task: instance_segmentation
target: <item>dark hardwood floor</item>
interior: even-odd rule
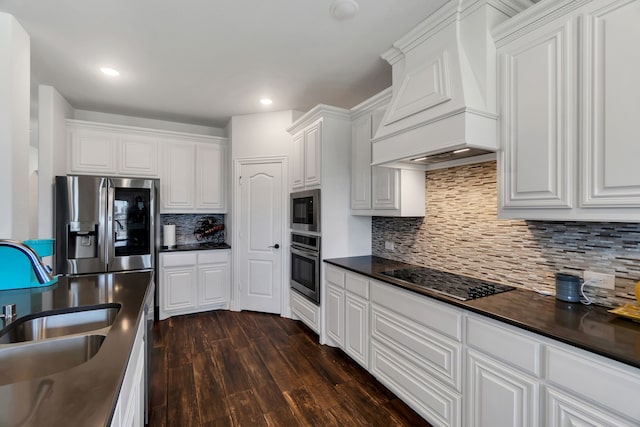
[[[156,323],[154,330],[154,346],[152,367],[150,427],[218,426],[430,426],[426,422],[369,374],[339,350],[318,344],[316,335],[299,322],[268,314],[251,312],[213,311],[199,314],[176,317]]]

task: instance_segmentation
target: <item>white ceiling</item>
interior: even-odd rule
[[[334,20],[329,13],[331,0],[0,0],[0,10],[14,15],[31,36],[32,73],[40,83],[54,86],[76,109],[88,110],[219,127],[226,125],[230,116],[273,110],[295,109],[305,111],[320,103],[350,108],[391,84],[391,67],[379,57],[395,41],[443,4],[447,0],[359,0],[359,12],[355,18],[345,21]],[[102,66],[110,66],[122,72],[119,78],[106,78],[98,69]],[[258,97],[272,97],[275,103],[268,108],[258,104]]]

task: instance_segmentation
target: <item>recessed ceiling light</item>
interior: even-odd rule
[[[453,154],[456,154],[466,152],[470,150],[469,148],[462,148],[464,149],[460,149],[453,151]]]
[[[353,18],[357,13],[359,9],[358,3],[354,0],[334,0],[330,7],[330,12],[333,17],[338,20],[345,20]]]
[[[120,75],[120,72],[115,69],[107,67],[103,67],[99,69],[103,73],[109,76],[115,77]]]
[[[274,102],[269,98],[261,98],[260,101],[261,104],[266,105],[270,105]]]
[[[423,161],[427,159],[427,156],[423,156],[423,157],[416,158],[411,160],[411,161],[416,162],[418,162]]]

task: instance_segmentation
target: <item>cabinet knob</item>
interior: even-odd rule
[[[271,248],[279,249],[280,246],[277,242],[275,245],[271,246],[268,247]]]

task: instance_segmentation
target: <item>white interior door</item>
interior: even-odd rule
[[[282,313],[281,299],[283,283],[282,265],[283,261],[283,214],[284,216],[282,162],[266,163],[241,164],[239,182],[239,223],[237,227],[239,246],[239,264],[237,269],[238,289],[238,309],[274,313]]]

